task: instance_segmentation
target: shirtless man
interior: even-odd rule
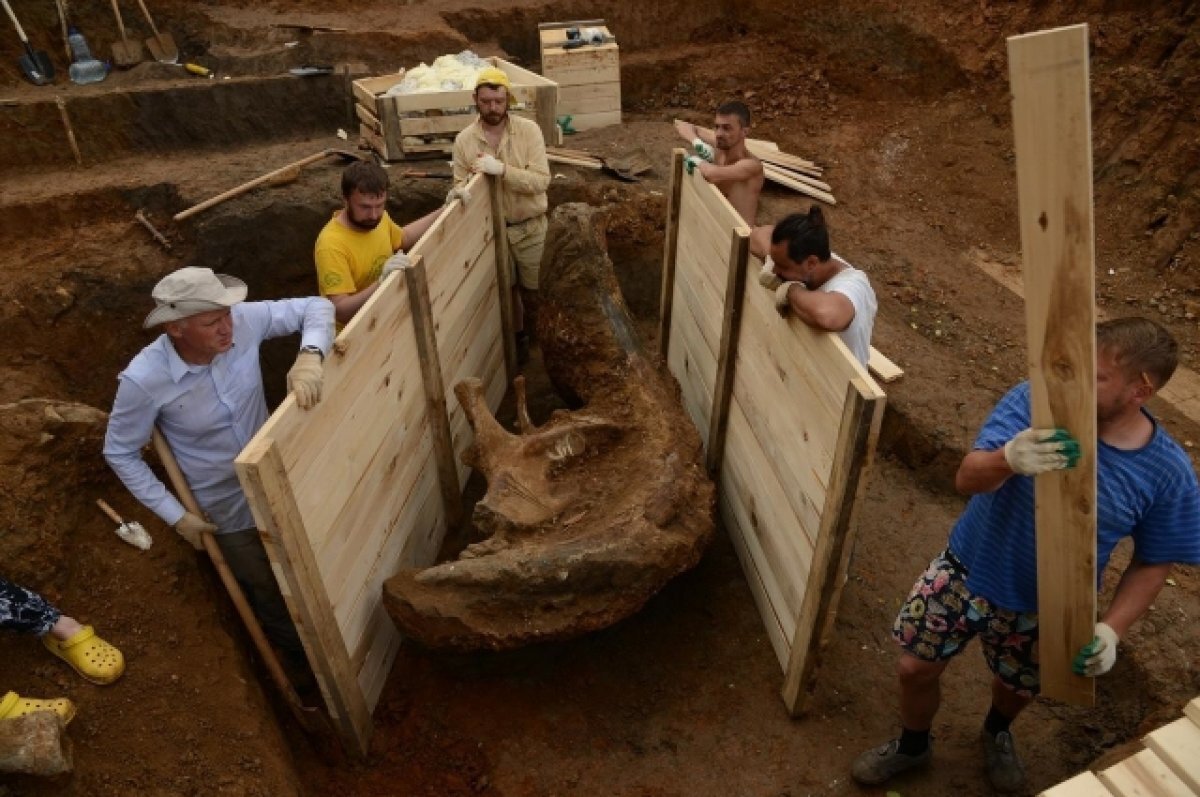
[[[675,127],[680,136],[691,144],[695,154],[688,156],[687,167],[690,174],[697,167],[705,179],[720,190],[749,225],[755,225],[759,197],[764,183],[764,170],[761,162],[749,153],[745,143],[750,127],[750,112],[746,105],[738,101],[728,101],[717,108],[713,132],[701,131],[695,124],[676,120]]]

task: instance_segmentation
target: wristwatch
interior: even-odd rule
[[[317,353],[323,363],[324,358],[324,352],[318,347],[314,345],[304,345],[298,350],[302,353]]]

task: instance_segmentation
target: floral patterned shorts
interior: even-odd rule
[[[1038,662],[1038,618],[1036,613],[1016,612],[996,607],[985,598],[971,593],[966,584],[967,570],[948,550],[935,557],[913,587],[893,626],[893,637],[904,650],[918,658],[930,662],[946,660],[960,653],[972,638],[979,636],[988,666],[999,679],[1023,696],[1034,696],[1040,689]]]

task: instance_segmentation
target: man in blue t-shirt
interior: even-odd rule
[[[898,662],[902,735],[857,757],[851,773],[858,782],[874,786],[931,760],[930,729],[940,703],[939,678],[950,660],[977,635],[993,675],[991,707],[981,733],[989,780],[998,791],[1019,790],[1025,776],[1015,750],[1009,724],[1039,691],[1037,581],[1033,475],[1076,465],[1080,446],[1063,430],[1030,430],[1030,386],[1024,382],[1008,392],[995,407],[956,474],[956,489],[973,496],[952,531],[947,549],[936,557],[918,580],[894,623],[893,636],[903,649]],[[1134,553],[1090,642],[1077,655],[1074,668],[1080,675],[1097,676],[1110,671],[1116,659],[1118,640],[1155,600],[1175,563],[1200,563],[1200,488],[1188,456],[1143,407],[1169,380],[1178,362],[1178,346],[1167,330],[1147,319],[1130,318],[1106,322],[1097,326],[1097,572],[1101,575],[1116,543],[1125,536],[1133,537]]]

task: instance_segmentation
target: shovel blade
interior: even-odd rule
[[[30,50],[26,54],[21,56],[19,60],[20,67],[27,78],[36,85],[45,85],[51,83],[54,77],[54,68],[46,52]]]
[[[171,35],[167,33],[161,33],[156,37],[150,37],[145,40],[146,46],[155,60],[161,63],[177,63],[179,55],[178,49]]]
[[[120,68],[129,68],[141,62],[144,56],[142,46],[138,41],[131,39],[114,42],[112,46],[112,55],[114,64]]]

